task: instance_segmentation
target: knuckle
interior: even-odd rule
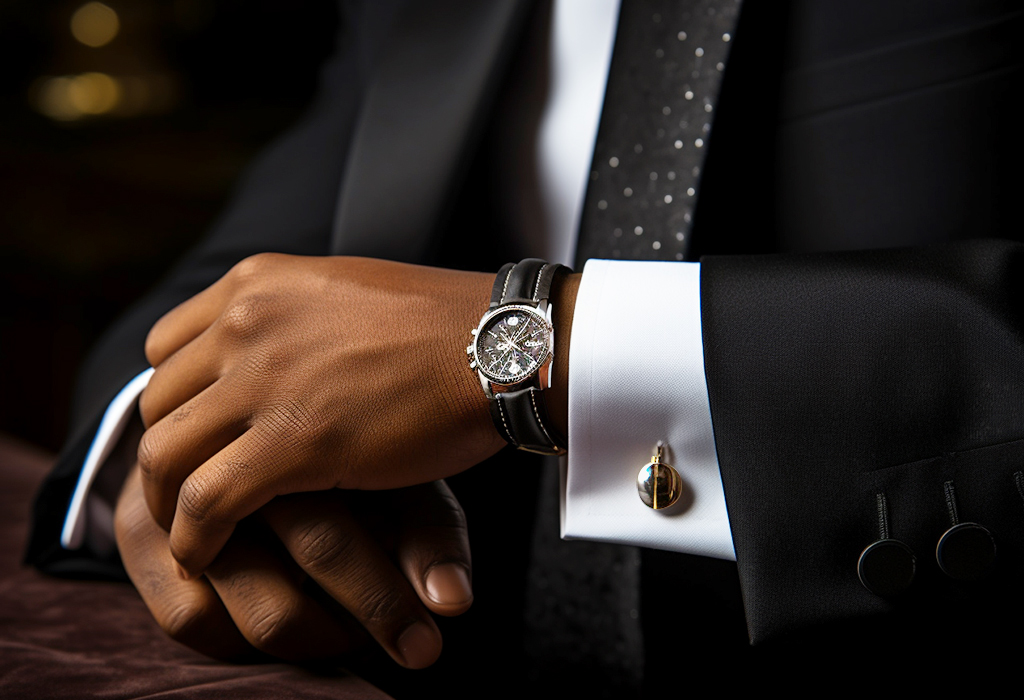
[[[265,326],[270,314],[271,301],[264,295],[251,293],[243,295],[233,301],[227,306],[219,320],[220,327],[229,336],[244,340],[259,335]]]
[[[325,573],[334,569],[338,562],[347,560],[353,546],[353,538],[341,529],[335,527],[328,523],[318,522],[310,525],[298,534],[296,545],[296,558],[306,571]]]
[[[306,443],[319,440],[326,431],[327,425],[318,412],[301,401],[293,400],[284,400],[271,405],[267,408],[264,418],[268,432],[276,436],[287,436],[301,443]]]
[[[158,338],[154,331],[156,327],[155,325],[147,334],[144,345],[144,353],[147,360],[151,366],[156,366],[162,357],[161,349],[159,345]]]
[[[293,607],[285,604],[281,604],[271,601],[264,601],[262,604],[255,606],[249,615],[246,626],[247,632],[245,636],[252,645],[263,652],[277,656],[289,646],[288,641],[295,617]]]
[[[147,427],[152,425],[156,422],[155,417],[155,409],[153,395],[151,391],[144,390],[140,396],[138,405],[140,416],[143,422],[143,425]]]
[[[130,503],[121,498],[114,513],[114,529],[115,539],[123,558],[126,552],[134,552],[138,544],[147,541],[152,526],[150,514],[143,499],[134,499]]]
[[[193,473],[181,486],[178,497],[177,513],[186,519],[198,525],[214,522],[222,522],[216,516],[216,507],[220,500],[217,496],[218,489],[216,489],[211,479],[205,478]]]
[[[462,530],[467,529],[464,510],[452,492],[444,483],[439,481],[403,490],[400,495],[404,515],[407,522],[418,527],[432,526]]]
[[[235,281],[243,283],[257,281],[263,278],[277,262],[281,255],[273,253],[259,253],[244,258],[233,266],[229,273]]]
[[[140,474],[145,482],[160,483],[163,472],[160,459],[162,442],[155,430],[151,428],[144,433],[140,440],[137,451],[137,458]]]
[[[384,585],[372,585],[364,588],[360,593],[357,603],[356,615],[365,624],[380,626],[403,621],[410,617],[408,610],[408,602],[404,593],[395,587]]]
[[[440,524],[455,529],[466,530],[466,522],[464,510],[451,491],[446,488],[438,494],[438,508]]]
[[[195,638],[205,624],[207,613],[205,606],[191,601],[183,601],[169,608],[159,621],[161,627],[167,635],[176,641],[183,643]]]
[[[250,382],[260,382],[280,376],[286,371],[290,363],[286,356],[274,346],[272,338],[270,342],[250,349],[243,361],[238,368],[239,374]]]

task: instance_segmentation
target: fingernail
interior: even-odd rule
[[[403,660],[405,666],[412,669],[422,669],[434,663],[440,654],[440,641],[435,631],[429,626],[422,622],[415,622],[400,635],[397,645],[399,653]]]
[[[467,570],[463,566],[453,563],[435,565],[429,572],[425,581],[426,593],[434,602],[443,605],[454,605],[463,604],[471,600],[473,596],[472,590]]]

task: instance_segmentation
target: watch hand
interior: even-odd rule
[[[505,365],[505,360],[511,352],[508,349],[501,353],[495,361],[495,363],[491,365],[492,369],[494,365]]]
[[[513,339],[513,342],[517,342],[530,328],[530,324],[528,323],[518,330]]]
[[[506,335],[504,337],[504,341],[508,349],[519,349],[517,342],[518,338],[511,338]]]

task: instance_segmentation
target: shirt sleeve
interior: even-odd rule
[[[715,445],[704,365],[700,305],[700,264],[593,260],[587,262],[576,301],[569,361],[569,448],[562,481],[562,538],[605,541],[735,560],[734,548]],[[678,504],[657,512],[640,501],[636,482],[637,472],[649,461],[659,440],[667,446],[667,459],[682,477],[684,488]]]
[[[139,396],[148,384],[154,370],[149,367],[130,381],[111,401],[106,410],[86,455],[65,516],[60,539],[61,546],[66,549],[79,549],[88,538],[95,549],[106,549],[113,544],[113,509],[108,505],[109,499],[98,498],[92,491],[98,475],[120,439],[137,405]]]

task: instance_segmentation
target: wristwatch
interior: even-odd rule
[[[554,352],[554,336],[549,299],[551,284],[556,272],[564,266],[530,258],[503,266],[496,277],[488,310],[472,333],[473,339],[467,350],[470,368],[477,371],[482,387],[490,403],[492,417],[499,432],[508,442],[520,449],[548,455],[564,453],[567,440],[553,428],[547,412],[544,391],[551,386],[551,369]]]

